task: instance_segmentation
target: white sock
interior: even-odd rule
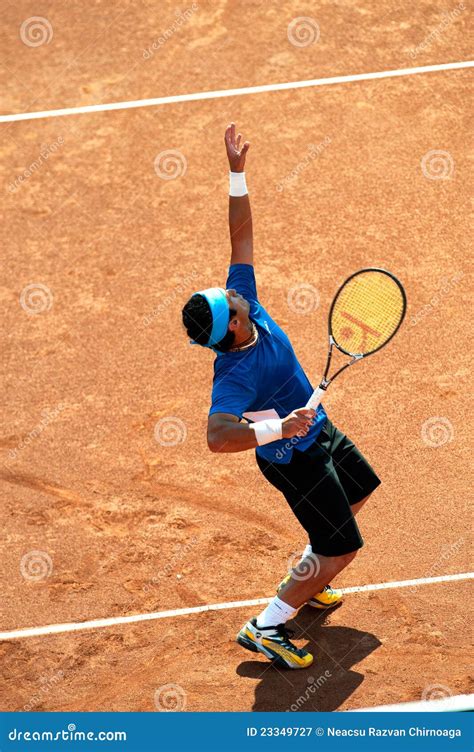
[[[295,613],[296,609],[275,596],[265,609],[257,617],[257,626],[260,628],[275,626],[284,623]]]
[[[311,544],[307,544],[305,548],[300,560],[298,563],[298,564],[302,562],[306,557],[312,554],[312,548]]]

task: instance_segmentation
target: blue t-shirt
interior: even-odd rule
[[[258,328],[259,338],[255,346],[240,352],[230,352],[217,355],[214,364],[214,375],[210,413],[228,413],[243,419],[244,413],[275,410],[280,418],[284,418],[295,409],[304,407],[312,394],[313,388],[297,359],[288,337],[258,302],[253,265],[235,264],[230,266],[226,289],[234,289],[250,303],[249,316]],[[279,440],[256,448],[258,455],[270,461],[285,464],[290,462],[294,447],[303,452],[312,445],[322,428],[327,417],[323,407],[319,404],[314,424],[305,437]]]

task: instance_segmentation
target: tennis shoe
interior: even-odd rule
[[[280,667],[295,669],[301,669],[309,667],[313,661],[313,656],[306,650],[297,648],[289,639],[294,633],[283,624],[259,629],[255,616],[238,633],[236,640],[241,646],[253,652],[260,652]]]
[[[342,601],[343,595],[342,590],[333,588],[329,585],[326,585],[324,589],[310,598],[306,604],[314,608],[325,610],[332,608]],[[291,572],[282,580],[277,589],[277,595],[287,583],[291,576]]]

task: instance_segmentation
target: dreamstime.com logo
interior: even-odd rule
[[[320,303],[320,296],[318,290],[312,285],[308,283],[299,283],[288,290],[287,299],[287,305],[292,312],[303,315],[306,315],[312,312],[318,308]]]
[[[162,417],[155,425],[154,430],[154,437],[157,443],[164,447],[175,446],[184,442],[187,436],[187,427],[183,420],[174,416]]]
[[[197,270],[193,270],[181,280],[179,284],[173,288],[172,292],[160,300],[160,303],[142,318],[143,327],[149,326],[153,321],[157,317],[179,296],[180,296],[189,288],[190,284],[198,275]]]
[[[438,684],[435,684],[425,687],[420,698],[424,701],[438,700],[447,698],[452,696],[452,692],[450,688],[444,685]]]
[[[301,16],[293,19],[289,24],[287,30],[287,36],[290,43],[296,47],[307,47],[318,42],[320,38],[320,28],[317,22],[312,17]]]
[[[193,2],[191,6],[182,11],[176,11],[176,17],[172,24],[166,29],[165,29],[160,36],[155,39],[147,49],[143,51],[142,55],[145,60],[151,59],[155,52],[163,46],[169,38],[171,38],[184,24],[188,22],[193,15],[198,9],[198,3]]]
[[[307,152],[303,158],[293,167],[291,171],[284,176],[276,185],[276,191],[281,192],[286,188],[295,184],[299,177],[312,163],[316,158],[320,156],[325,149],[332,143],[332,139],[328,136],[325,136],[323,140],[317,144],[312,144],[308,147]]]
[[[46,675],[41,676],[39,680],[39,688],[35,693],[23,707],[23,711],[29,712],[39,704],[41,703],[45,696],[50,692],[63,680],[65,673],[62,669],[53,674],[48,676]]]
[[[454,435],[454,429],[452,424],[447,417],[439,416],[432,416],[425,421],[422,425],[421,432],[421,437],[423,441],[428,447],[437,448],[453,441]]]
[[[10,472],[12,463],[14,463],[18,458],[20,452],[38,438],[48,425],[54,421],[65,407],[64,403],[59,403],[53,410],[45,409],[42,412],[42,419],[37,423],[33,429],[23,436],[16,446],[9,449],[7,459],[4,463],[4,465]]]
[[[428,578],[441,576],[446,570],[446,564],[455,556],[456,556],[464,545],[465,539],[462,537],[452,543],[446,546],[437,559],[430,568],[424,575],[424,578]],[[411,596],[415,594],[420,590],[420,585],[416,585],[408,588],[408,592]]]
[[[196,536],[193,536],[188,543],[180,546],[173,556],[164,566],[162,570],[143,586],[143,591],[147,593],[160,582],[160,580],[164,577],[170,576],[173,571],[179,563],[181,563],[190,552],[199,540]]]
[[[36,582],[47,578],[51,575],[53,567],[53,563],[51,558],[46,551],[32,550],[27,553],[21,558],[20,565],[20,572],[25,580]]]
[[[156,709],[161,712],[178,712],[186,710],[187,696],[185,690],[179,685],[172,683],[163,685],[156,690],[154,694],[154,701]]]
[[[430,180],[447,180],[451,178],[454,172],[454,161],[452,156],[448,151],[442,150],[430,150],[421,158],[421,169],[424,176],[425,177]]]
[[[301,561],[301,554],[297,552],[293,552],[290,556],[288,562],[288,569],[291,573],[293,578],[298,581],[303,581],[317,577],[320,571],[320,560],[316,554],[312,554],[306,557]]]
[[[8,190],[12,193],[17,191],[31,176],[35,174],[52,155],[59,151],[64,144],[64,138],[61,136],[54,141],[41,147],[39,155],[25,168],[21,174],[17,175],[13,181],[9,183]]]
[[[53,28],[48,19],[38,16],[33,16],[22,22],[20,29],[20,37],[22,42],[28,47],[35,48],[50,43],[53,37]]]
[[[61,741],[127,741],[127,732],[123,731],[78,731],[75,723],[69,723],[66,730],[54,731],[45,730],[39,731],[32,731],[13,729],[7,734],[10,741],[23,741],[27,742],[34,741],[48,742]]]
[[[444,297],[448,295],[457,286],[464,276],[464,272],[461,271],[453,275],[452,277],[441,280],[438,284],[438,289],[427,304],[426,304],[411,316],[411,325],[415,326],[435,309],[442,302]]]
[[[442,20],[424,39],[420,44],[410,50],[409,54],[412,59],[415,59],[419,53],[429,49],[434,42],[438,40],[447,28],[459,17],[466,7],[462,1],[455,8],[449,11],[444,11],[442,15]]]
[[[293,449],[298,443],[301,439],[305,438],[305,434],[299,431],[296,435],[286,441],[282,448],[277,449],[275,456],[277,460],[281,460],[285,457],[288,452],[293,450]]]
[[[180,546],[173,556],[156,575],[142,586],[141,590],[147,594],[155,587],[159,584],[163,577],[169,577],[178,564],[184,562],[185,558],[199,541],[198,536],[194,536],[185,544]],[[131,537],[129,543],[137,551],[142,544],[148,541],[154,545],[154,534],[148,530],[143,532],[139,539],[135,535]],[[132,610],[137,611],[137,599],[138,592],[126,603],[122,607],[123,614]],[[177,579],[180,579],[181,575],[177,574]],[[163,638],[168,634],[166,633]]]
[[[160,178],[167,181],[176,179],[185,175],[187,170],[187,160],[180,150],[172,149],[161,151],[155,158],[154,163],[154,168],[157,175]]]
[[[297,700],[284,712],[297,712],[310,698],[314,696],[317,691],[332,677],[332,673],[328,670],[327,670],[316,679],[312,676],[309,676],[307,680],[308,686],[303,694],[298,697]]]
[[[53,296],[51,290],[45,285],[41,283],[31,283],[26,286],[22,290],[19,298],[21,306],[25,312],[31,315],[36,315],[51,310],[53,303]]]

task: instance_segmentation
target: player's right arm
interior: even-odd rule
[[[231,245],[231,265],[238,264],[244,264],[253,265],[253,240],[252,217],[249,198],[248,194],[239,196],[229,195],[229,226]],[[225,142],[229,166],[231,174],[244,173],[246,156],[250,144],[246,140],[241,147],[241,133],[236,137],[235,124],[231,123],[227,128],[225,134]]]
[[[226,413],[214,413],[209,416],[207,438],[209,450],[216,453],[227,453],[243,451],[256,448],[258,444],[255,431],[250,424],[240,422],[239,417]],[[282,438],[291,438],[295,436],[301,437],[307,434],[313,422],[315,411],[311,409],[302,408],[294,411],[282,420]]]

